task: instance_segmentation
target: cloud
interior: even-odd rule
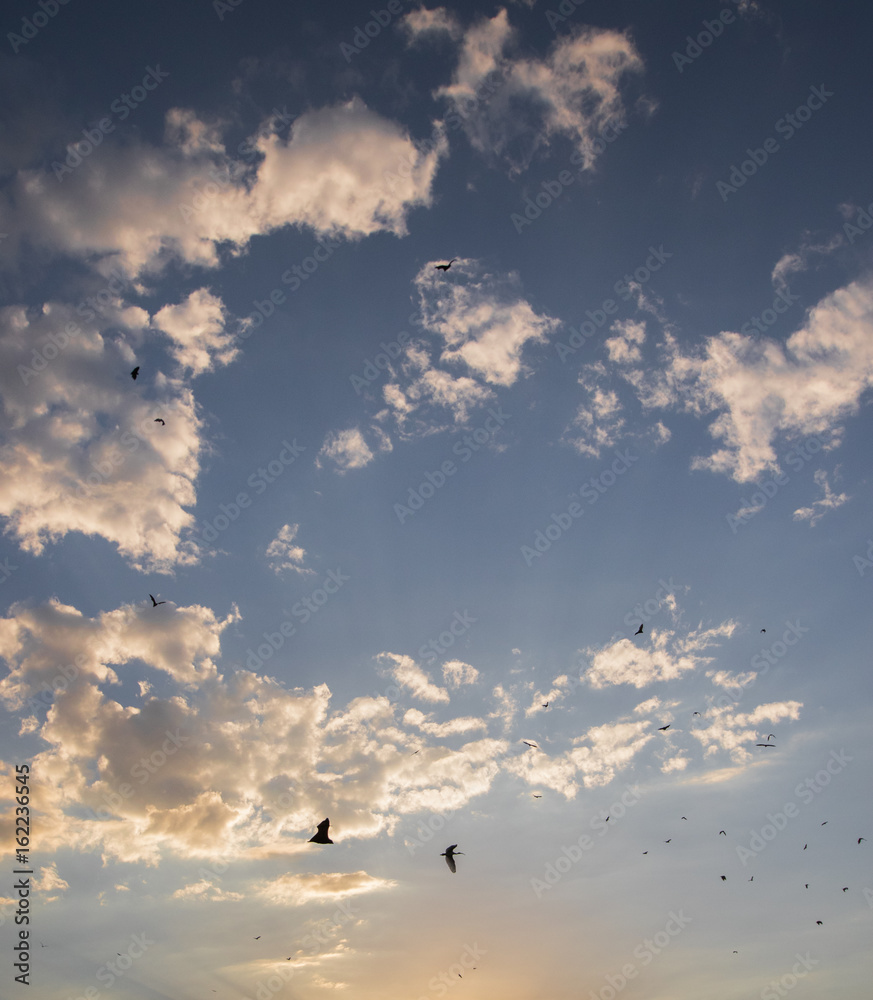
[[[828,482],[827,473],[823,470],[817,470],[814,474],[815,483],[822,489],[824,495],[821,499],[814,501],[811,507],[799,508],[793,512],[793,520],[798,521],[808,520],[810,528],[816,525],[828,510],[835,509],[847,502],[851,498],[845,493],[837,494],[833,493]]]
[[[448,703],[450,699],[447,690],[434,685],[426,673],[409,656],[385,652],[377,656],[377,661],[382,665],[387,675],[391,677],[397,685],[408,690],[416,697],[424,701]]]
[[[443,664],[442,669],[444,679],[448,687],[457,689],[462,686],[475,684],[479,679],[479,672],[474,667],[459,660],[453,660]]]
[[[673,680],[711,661],[712,657],[701,656],[702,651],[717,643],[720,638],[731,636],[738,626],[735,622],[728,621],[713,629],[699,629],[681,637],[671,630],[651,630],[648,646],[637,646],[629,639],[623,638],[600,650],[589,648],[583,651],[592,663],[583,676],[593,688],[600,689],[621,684],[629,684],[639,689],[656,682]]]
[[[182,304],[165,306],[156,313],[152,320],[153,325],[168,335],[172,341],[171,354],[179,365],[194,375],[213,370],[218,365],[228,365],[239,355],[239,349],[233,346],[234,335],[226,331],[227,316],[222,300],[204,287],[191,293]]]
[[[406,31],[410,45],[414,45],[425,37],[443,34],[448,35],[452,40],[456,40],[463,34],[463,30],[456,18],[443,7],[439,7],[432,10],[421,7],[404,15],[398,23]]]
[[[302,575],[311,574],[315,571],[303,565],[307,553],[301,546],[293,544],[299,528],[299,524],[285,524],[280,529],[275,539],[271,541],[266,550],[266,555],[274,572],[278,575],[288,569]]]
[[[608,123],[622,120],[626,112],[619,88],[625,77],[643,72],[643,62],[628,35],[607,29],[579,27],[557,39],[545,59],[529,59],[511,54],[517,37],[503,8],[493,18],[480,20],[468,29],[461,42],[458,62],[450,84],[438,88],[433,96],[449,99],[450,109],[446,122],[453,127],[461,126],[474,148],[490,158],[499,157],[508,163],[511,174],[525,170],[538,149],[549,146],[558,137],[567,139],[575,146],[583,169],[591,169],[606,144],[599,136]]]
[[[373,453],[365,441],[362,432],[357,428],[351,428],[342,431],[329,433],[319,453],[319,460],[322,456],[333,461],[338,466],[338,471],[342,472],[365,467],[373,458]]]
[[[415,207],[431,205],[431,186],[447,144],[439,138],[428,151],[420,150],[400,126],[371,111],[357,96],[347,102],[307,112],[296,119],[286,140],[267,127],[250,139],[252,161],[233,160],[224,150],[218,127],[200,122],[193,113],[174,109],[168,112],[165,142],[161,147],[135,142],[124,145],[108,141],[60,183],[49,172],[21,170],[13,183],[8,225],[16,242],[22,239],[80,259],[102,258],[100,267],[120,266],[128,275],[160,271],[171,258],[202,267],[217,267],[221,244],[234,253],[243,252],[251,238],[289,225],[308,226],[323,236],[356,239],[381,231],[405,235],[407,214]]]
[[[858,280],[827,295],[807,313],[803,326],[782,343],[768,338],[756,338],[729,331],[707,338],[700,350],[684,352],[672,331],[666,330],[662,344],[663,366],[657,370],[636,365],[627,344],[615,350],[619,376],[633,387],[644,409],[675,408],[703,417],[714,414],[708,432],[722,445],[710,454],[696,457],[691,467],[729,475],[739,483],[751,482],[766,473],[781,473],[776,451],[777,442],[818,436],[826,451],[838,447],[842,436],[842,421],[858,412],[865,394],[873,384],[873,283]]]
[[[136,344],[148,327],[147,313],[113,298],[102,306],[101,317],[91,309],[50,302],[32,311],[17,305],[0,310],[0,387],[3,397],[0,444],[0,512],[7,520],[6,529],[28,553],[41,554],[47,544],[75,531],[108,539],[137,570],[168,573],[176,565],[191,565],[199,556],[196,544],[186,537],[194,518],[185,508],[195,505],[195,482],[200,470],[202,424],[192,392],[179,381],[143,369],[135,385],[128,374],[136,362],[129,340]],[[158,415],[165,419],[165,427],[154,422]]]
[[[555,319],[537,314],[518,291],[519,279],[515,273],[504,276],[482,273],[476,262],[460,260],[453,266],[451,279],[435,276],[432,262],[423,266],[416,277],[415,284],[419,295],[423,325],[443,338],[444,345],[440,359],[444,363],[463,363],[473,374],[491,385],[510,386],[525,372],[520,356],[526,345],[543,343],[559,322]]]
[[[706,756],[711,756],[721,750],[727,750],[735,763],[747,763],[753,756],[749,746],[761,741],[758,734],[762,724],[769,725],[788,720],[795,721],[799,719],[802,702],[788,701],[760,705],[751,712],[743,713],[734,711],[732,707],[722,707],[712,706],[707,713],[708,725],[693,729],[690,733],[701,743]]]
[[[299,906],[312,901],[328,901],[396,887],[398,882],[372,876],[363,871],[358,872],[306,874],[286,873],[268,881],[259,882],[256,889],[258,895],[270,905]]]

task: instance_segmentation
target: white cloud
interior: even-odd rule
[[[565,137],[575,145],[583,169],[591,169],[606,144],[599,134],[611,122],[623,121],[626,112],[619,88],[625,77],[642,72],[643,62],[628,35],[606,29],[579,27],[556,40],[546,59],[528,59],[510,54],[516,35],[503,8],[493,18],[481,20],[466,31],[451,83],[438,89],[434,95],[448,98],[452,107],[446,121],[455,127],[460,123],[473,146],[484,155],[504,157],[513,173],[526,169],[538,148],[548,147],[555,138]]]
[[[100,319],[91,309],[89,319],[68,304],[48,303],[33,311],[17,305],[0,310],[0,383],[4,407],[0,453],[0,513],[7,518],[7,530],[25,550],[39,555],[46,544],[74,531],[107,539],[137,569],[160,572],[197,561],[197,544],[185,538],[195,519],[185,508],[195,505],[195,482],[200,470],[202,423],[191,391],[175,380],[143,368],[136,383],[128,374],[137,362],[128,341],[137,342],[147,329],[147,313],[116,300],[104,306]]]
[[[104,143],[97,155],[85,161],[59,184],[53,174],[36,170],[20,171],[14,184],[8,223],[13,236],[83,259],[100,257],[103,270],[114,264],[131,274],[160,270],[171,256],[202,267],[217,267],[220,243],[239,254],[253,237],[289,225],[308,226],[322,235],[355,239],[383,230],[404,236],[410,209],[431,204],[431,185],[447,144],[441,138],[426,151],[419,150],[401,127],[377,114],[356,97],[346,103],[307,112],[295,120],[288,140],[262,129],[253,140],[253,150],[260,159],[252,166],[232,159],[224,152],[217,127],[200,122],[193,113],[174,109],[169,112],[164,146]]]
[[[302,575],[311,574],[314,570],[307,568],[303,565],[306,555],[305,549],[294,543],[300,524],[285,524],[280,529],[275,539],[271,541],[266,550],[266,555],[274,572],[278,575],[288,569]]]
[[[322,456],[335,462],[340,472],[344,472],[352,469],[364,468],[373,458],[373,453],[367,444],[361,432],[357,427],[337,432],[330,432],[327,437],[319,453],[319,460]]]
[[[233,346],[234,336],[226,331],[227,316],[222,300],[207,289],[201,288],[189,294],[188,298],[181,304],[165,306],[156,313],[152,320],[153,325],[167,334],[172,340],[171,354],[180,365],[195,375],[211,370],[217,365],[227,365],[237,357],[239,350]]]
[[[434,685],[426,672],[419,667],[411,657],[405,655],[383,652],[377,658],[387,673],[397,685],[408,690],[416,697],[424,701],[448,703],[450,698],[447,690]]]
[[[835,509],[847,502],[850,498],[846,493],[834,494],[828,482],[827,473],[823,470],[817,470],[814,475],[815,482],[822,490],[824,495],[821,499],[814,501],[811,507],[799,508],[793,512],[793,519],[797,521],[807,520],[812,528],[824,515],[829,510]]]
[[[462,686],[475,684],[479,679],[479,672],[474,667],[459,660],[453,660],[443,664],[442,669],[444,679],[448,687],[456,689]]]
[[[729,621],[713,629],[699,629],[681,637],[671,630],[651,630],[648,645],[635,645],[631,640],[623,638],[600,650],[589,648],[583,651],[591,659],[591,665],[584,674],[585,680],[596,689],[627,683],[639,689],[656,682],[673,680],[711,661],[712,657],[701,656],[702,651],[717,643],[720,638],[733,634],[737,627],[736,623]]]

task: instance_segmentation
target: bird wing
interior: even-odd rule
[[[447,864],[449,868],[452,873],[456,873],[456,864],[454,858],[448,853],[446,853],[445,858]]]

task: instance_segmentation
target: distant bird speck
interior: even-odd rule
[[[760,743],[755,745],[758,747],[775,747],[775,744],[767,743]]]
[[[634,635],[638,635],[643,633],[644,629],[644,623],[641,623]]]
[[[859,845],[862,841],[866,841],[866,838],[860,837],[859,837],[857,842]]]
[[[659,727],[659,731],[665,731],[670,728],[670,724],[669,724],[662,727]]]
[[[138,376],[140,370],[140,366],[136,366],[130,373],[133,380],[136,380]]]
[[[455,852],[456,844],[449,846],[440,856],[445,857],[447,865],[452,873],[456,873],[456,866],[454,857],[459,854],[463,855],[463,852]]]
[[[163,426],[165,426],[165,423],[164,419],[160,418],[155,418],[154,421],[159,423]]]
[[[824,821],[819,825],[827,825],[827,822],[829,821]]]
[[[168,602],[165,601],[156,601],[155,597],[153,595],[149,594],[150,597],[152,602],[152,606],[155,607]]]
[[[821,920],[817,920],[816,923],[818,925],[823,925],[823,923]]]
[[[526,744],[529,748],[539,749],[538,745],[534,742],[529,741],[525,740],[520,741]]]
[[[721,875],[720,877],[722,881],[726,881],[726,877],[725,875]]]
[[[548,702],[544,703],[542,703],[542,707],[544,708],[548,708],[550,703]]]
[[[719,833],[719,835],[725,835],[726,837],[726,831],[722,830],[720,830]]]
[[[319,844],[331,844],[335,843],[328,837],[329,822],[329,818],[327,818],[318,824],[316,833],[308,842]]]
[[[458,258],[454,258],[446,264],[436,265],[435,268],[446,272],[457,259]]]
[[[667,840],[666,839],[665,843],[668,844],[670,843],[672,838]]]

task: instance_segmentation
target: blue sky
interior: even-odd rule
[[[634,998],[863,997],[868,979],[871,878],[869,615],[873,557],[869,469],[873,359],[873,191],[870,179],[868,14],[807,2],[480,4],[304,7],[256,1],[124,6],[46,1],[5,11],[0,156],[0,507],[2,827],[8,877],[0,908],[7,948],[4,996],[15,991],[12,941],[29,929],[28,981],[48,1000],[316,997]],[[31,923],[15,925],[16,765],[31,767]],[[307,842],[326,816],[333,846]],[[453,875],[440,855],[451,843],[462,853]]]

